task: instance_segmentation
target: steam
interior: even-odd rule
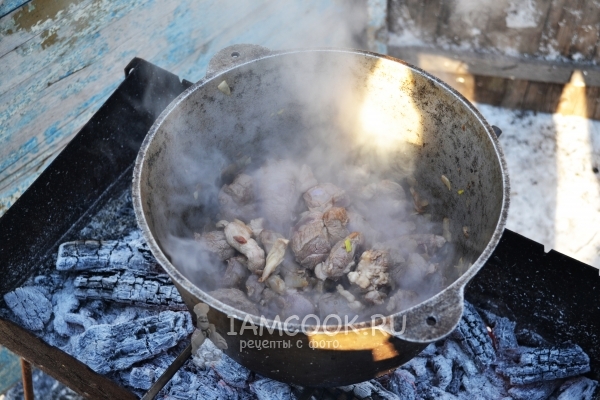
[[[265,218],[265,228],[274,230],[289,240],[300,213],[306,209],[299,186],[298,175],[305,165],[309,167],[318,183],[331,183],[345,190],[352,202],[348,212],[364,217],[367,226],[358,224],[356,217],[350,217],[352,229],[365,229],[361,234],[370,238],[355,258],[357,264],[363,251],[379,246],[392,251],[417,251],[431,245],[408,240],[405,236],[412,233],[441,235],[444,210],[440,210],[428,182],[419,182],[419,177],[426,173],[419,156],[426,138],[426,125],[413,95],[419,84],[403,65],[348,53],[305,52],[270,58],[244,66],[214,78],[188,97],[166,120],[155,139],[164,145],[155,154],[149,179],[152,188],[154,228],[159,244],[175,266],[198,287],[207,292],[218,289],[227,265],[194,238],[194,234],[213,231],[222,215],[218,192],[241,172],[254,178],[254,209],[240,219],[247,224],[254,218]],[[385,290],[384,297],[390,297],[400,290],[417,292],[411,303],[398,300],[407,298],[406,292],[396,297],[399,305],[392,311],[385,308],[389,301],[360,310],[335,307],[331,311],[340,314],[356,313],[367,319],[375,313],[389,314],[413,305],[440,291],[456,277],[449,264],[456,261],[453,245],[446,245],[430,259],[406,260],[389,275],[402,272],[405,276],[404,284],[393,284]],[[335,282],[318,282],[312,271],[307,273],[311,287],[319,284],[319,291],[288,287],[288,295],[273,297],[268,301],[296,301],[301,294],[324,312],[332,307],[326,303],[341,290],[340,284],[366,306],[363,294],[344,277]],[[423,215],[415,216],[411,187],[430,202]],[[387,194],[383,184],[401,186],[402,200]],[[301,311],[286,303],[280,309],[311,313],[310,307],[303,306]],[[216,88],[225,80],[231,89],[231,95],[224,94]],[[272,217],[274,210],[290,215],[280,219]],[[293,253],[287,248],[287,262],[294,262]],[[368,228],[378,231],[378,235],[368,235]],[[438,265],[438,270],[429,270],[432,264]],[[272,313],[272,303],[264,309]]]

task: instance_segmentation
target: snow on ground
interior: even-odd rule
[[[507,228],[526,236],[545,245],[546,250],[553,249],[600,269],[600,174],[596,172],[600,165],[600,122],[579,117],[518,111],[480,104],[476,105],[488,121],[504,130],[500,140],[507,160],[511,186],[511,200]]]

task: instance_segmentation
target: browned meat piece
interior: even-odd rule
[[[313,187],[306,191],[303,196],[305,203],[310,211],[318,211],[323,212],[332,207],[347,207],[350,203],[350,199],[344,190],[330,183],[324,183]]]
[[[292,223],[293,211],[299,196],[296,176],[298,167],[289,161],[277,160],[270,160],[254,173],[256,191],[258,202],[259,212],[266,220],[271,228],[281,232],[287,232]]]
[[[323,217],[321,213],[317,212],[307,212],[301,218],[294,228],[291,240],[291,245],[297,261],[306,268],[313,269],[319,263],[326,259],[331,248],[326,228],[323,222]]]
[[[259,282],[259,278],[257,275],[251,274],[247,279],[245,284],[246,288],[246,292],[251,301],[258,302],[261,298],[262,293],[267,286],[263,283]]]
[[[254,186],[252,177],[245,174],[239,174],[236,178],[230,185],[224,185],[221,189],[218,196],[220,207],[220,218],[230,220],[237,218],[249,219],[254,217],[256,213],[256,207],[254,201]]]
[[[222,278],[221,282],[221,286],[225,288],[242,288],[245,282],[249,275],[249,271],[247,267],[247,260],[243,257],[233,257],[227,260],[228,266]]]
[[[323,221],[328,233],[330,242],[332,245],[345,238],[349,233],[348,229],[346,227],[349,221],[348,215],[345,208],[339,207],[334,207],[326,211],[323,215]]]
[[[419,300],[417,293],[413,291],[398,289],[389,299],[388,303],[386,307],[387,311],[391,313],[396,313],[402,311],[411,307],[414,305],[418,304]]]
[[[296,292],[289,292],[283,297],[284,303],[282,310],[282,319],[293,315],[297,315],[301,321],[305,315],[311,314],[315,312],[315,308],[312,302],[302,295]]]
[[[208,251],[217,255],[220,260],[224,261],[236,255],[236,250],[227,243],[225,235],[223,231],[213,231],[206,233],[202,234],[196,233],[194,235],[195,240],[202,244]]]
[[[353,264],[354,255],[358,246],[362,243],[362,235],[358,232],[353,232],[344,239],[334,245],[327,259],[322,265],[322,271],[324,275],[333,280],[337,280],[346,273],[348,273]]]
[[[357,285],[365,292],[377,291],[389,284],[389,280],[388,269],[390,265],[389,255],[386,251],[378,250],[367,250],[362,254],[356,270],[349,273],[348,276],[350,282]]]
[[[238,289],[232,288],[225,288],[209,292],[208,294],[220,301],[236,309],[255,315],[259,314],[258,308],[248,299],[244,293]]]
[[[236,219],[232,222],[220,221],[225,227],[224,232],[227,243],[246,256],[248,260],[248,269],[254,273],[260,274],[265,265],[265,255],[264,251],[255,240],[251,238],[252,230],[241,221]]]

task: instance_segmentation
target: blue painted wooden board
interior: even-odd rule
[[[20,362],[19,358],[5,348],[0,346],[0,394],[6,391],[15,384],[21,380],[21,375]]]
[[[222,48],[235,43],[254,43],[274,49],[327,46],[358,47],[356,38],[366,31],[365,5],[362,1],[333,0],[38,0],[31,0],[0,19],[0,215],[13,203],[100,106],[123,78],[123,68],[133,56],[142,57],[191,81],[199,80],[203,76],[210,57]],[[5,0],[2,7],[18,4],[17,0]]]

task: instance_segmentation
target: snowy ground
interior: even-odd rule
[[[546,250],[553,249],[600,269],[600,175],[597,171],[600,166],[600,121],[594,121],[579,117],[508,110],[481,104],[477,106],[486,119],[503,130],[500,140],[507,160],[511,184],[511,202],[507,227],[545,245]]]

